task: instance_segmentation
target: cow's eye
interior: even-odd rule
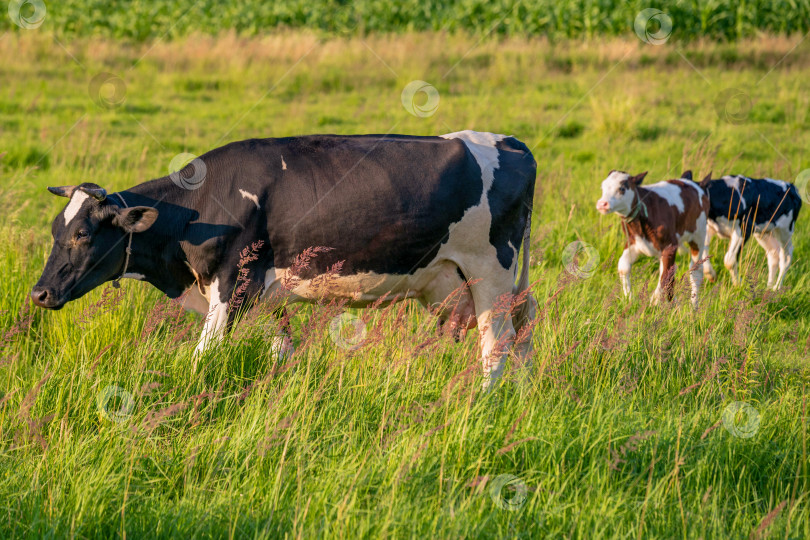
[[[625,193],[626,189],[624,187],[620,187],[619,190],[619,194],[622,195]]]
[[[84,230],[81,230],[77,232],[76,237],[79,239],[81,239],[89,237],[89,232]]]

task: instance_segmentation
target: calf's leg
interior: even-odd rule
[[[774,236],[770,232],[765,234],[758,234],[754,237],[766,252],[768,268],[768,275],[767,288],[775,288],[778,273],[780,264],[780,250],[781,246]]]
[[[774,285],[774,290],[778,290],[781,288],[785,274],[791,263],[792,259],[793,246],[791,233],[784,231],[780,237],[779,262],[779,273],[775,284]]]
[[[738,270],[738,265],[739,257],[744,241],[742,232],[738,226],[735,226],[732,232],[728,249],[724,257],[724,264],[731,274],[732,281],[735,286],[740,284],[740,280]]]
[[[632,267],[638,258],[638,254],[632,247],[628,247],[624,251],[618,262],[618,271],[623,293],[628,300],[632,298],[631,285],[631,281],[630,276]]]
[[[665,294],[668,300],[672,300],[674,292],[674,276],[676,268],[675,261],[675,257],[677,253],[677,244],[671,244],[664,248],[660,258],[660,271],[659,282],[650,300],[652,305],[657,305]]]
[[[712,226],[708,226],[704,246],[704,255],[706,259],[703,263],[703,271],[704,275],[709,282],[715,282],[717,278],[716,272],[711,263],[709,258],[711,241],[715,232]]]
[[[698,309],[698,297],[704,276],[704,272],[699,262],[704,255],[702,247],[698,243],[692,242],[690,244],[690,252],[692,264],[690,268],[691,294],[691,302],[694,309]]]

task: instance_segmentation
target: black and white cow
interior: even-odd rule
[[[111,195],[93,183],[48,189],[71,200],[52,224],[54,245],[44,271],[30,295],[37,305],[55,310],[107,281],[128,277],[147,281],[174,299],[188,292],[187,306],[207,314],[197,354],[223,338],[237,314],[231,303],[235,289],[247,282],[242,309],[259,299],[281,297],[289,301],[321,301],[325,292],[312,284],[342,263],[338,274],[330,277],[326,298],[346,299],[350,307],[365,307],[384,297],[414,298],[428,306],[439,307],[452,291],[470,282],[469,292],[462,296],[457,311],[474,313],[481,337],[485,389],[501,376],[507,345],[534,314],[536,304],[531,295],[509,316],[503,301],[528,289],[530,227],[536,164],[526,145],[510,136],[464,131],[440,136],[366,135],[350,136],[322,135],[239,141],[204,154],[175,175],[153,180]],[[297,278],[294,286],[283,286],[297,255],[315,246],[326,247]],[[258,257],[239,272],[240,250],[261,241]],[[531,339],[517,345],[517,355],[527,357]],[[517,285],[519,251],[523,247],[522,268]]]
[[[766,252],[768,264],[768,288],[779,289],[783,282],[785,273],[791,263],[793,248],[792,236],[802,203],[800,194],[793,184],[768,178],[754,179],[739,175],[727,175],[714,181],[710,174],[700,183],[709,194],[710,200],[709,220],[706,241],[706,252],[708,256],[710,242],[714,235],[730,240],[729,247],[724,257],[724,264],[731,274],[734,285],[739,284],[738,262],[744,245],[752,234]],[[713,282],[716,278],[716,273],[708,258],[704,263],[704,272]]]

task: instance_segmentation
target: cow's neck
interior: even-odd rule
[[[152,233],[148,230],[141,233],[134,234],[131,249],[131,253],[124,277],[136,277],[150,283],[172,298],[178,297],[193,283],[194,279],[184,261],[185,257],[178,242],[163,235]]]
[[[169,177],[145,183],[120,193],[129,207],[140,206],[148,206],[157,208],[159,212],[157,221],[147,230],[133,235],[130,255],[126,269],[121,269],[129,276],[140,274],[143,280],[148,282],[173,299],[179,296],[196,280],[189,269],[187,257],[182,248],[182,243],[188,223],[195,215],[177,195],[177,187],[173,184],[166,186],[164,180],[171,183]]]
[[[644,200],[648,194],[648,190],[641,187],[639,187],[634,190],[635,196],[632,203],[630,213],[622,218],[622,219],[626,225],[636,220],[645,220],[648,216],[648,212],[646,204]]]

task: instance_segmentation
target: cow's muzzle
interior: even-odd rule
[[[65,304],[58,298],[57,298],[53,290],[45,287],[35,286],[31,293],[31,298],[34,304],[40,307],[48,309],[59,309]]]
[[[596,208],[600,213],[605,214],[609,212],[610,208],[610,201],[600,200],[596,202]]]

